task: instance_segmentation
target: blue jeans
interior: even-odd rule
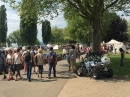
[[[51,74],[51,70],[53,67],[53,76],[56,77],[56,64],[54,63],[49,63],[49,67],[48,74],[49,78]]]
[[[32,66],[33,65],[32,62],[26,62],[27,74],[27,80],[30,81],[31,80],[31,76]]]

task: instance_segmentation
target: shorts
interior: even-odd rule
[[[13,70],[13,65],[9,64],[7,64],[8,68],[8,70]]]
[[[4,65],[2,64],[0,64],[0,73],[4,71]]]

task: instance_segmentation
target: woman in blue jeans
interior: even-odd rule
[[[8,68],[8,78],[7,79],[8,81],[13,80],[13,76],[12,72],[13,66],[13,61],[12,57],[13,59],[13,54],[11,49],[8,49],[8,54],[6,58],[6,60]]]
[[[38,49],[38,52],[35,56],[35,64],[37,64],[38,69],[39,73],[38,71],[38,78],[40,73],[41,74],[41,78],[43,78],[42,74],[43,72],[43,64],[45,63],[45,59],[42,49]],[[36,63],[36,59],[37,57],[37,61]]]

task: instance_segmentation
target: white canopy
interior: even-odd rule
[[[115,48],[117,53],[119,53],[119,48],[122,48],[125,52],[126,50],[126,48],[123,42],[122,42],[117,41],[113,39],[111,40],[105,44],[112,45],[114,44],[114,48]]]

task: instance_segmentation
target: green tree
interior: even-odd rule
[[[63,28],[59,28],[55,26],[55,27],[52,28],[52,34],[51,39],[51,43],[56,44],[63,44],[67,42],[65,38],[65,32]]]
[[[118,18],[111,20],[110,26],[109,24],[108,28],[109,28],[107,32],[105,38],[104,36],[104,41],[108,42],[109,41],[112,39],[113,39],[124,42],[124,41],[128,41],[128,34],[126,33],[127,31],[128,26],[127,25],[127,21],[125,19],[121,18],[118,16],[116,17]]]
[[[37,20],[36,16],[37,18],[36,9],[35,2],[32,0],[22,0],[21,10],[20,17],[20,31],[22,39],[22,41],[25,43],[22,45],[34,45],[37,38],[37,32],[38,34],[37,27]],[[29,5],[25,4],[28,3],[29,3]],[[27,17],[24,17],[25,16]]]
[[[66,26],[67,31],[69,34],[70,39],[72,39],[78,42],[85,42],[89,43],[93,40],[91,39],[92,35],[91,30],[92,30],[89,24],[81,17],[75,17],[66,19],[67,21],[67,28]]]
[[[128,24],[128,28],[127,32],[128,36],[128,42],[130,42],[130,20],[129,18]]]
[[[11,41],[9,37],[7,37],[6,40],[7,43],[10,48],[12,42]]]
[[[7,43],[9,44],[13,43],[17,43],[19,47],[22,43],[23,45],[23,41],[21,40],[20,31],[21,30],[16,30],[11,33],[10,34],[7,39]]]
[[[52,0],[35,0],[35,4],[37,5],[37,15],[38,13],[39,17],[42,16],[46,17],[47,16],[50,14],[52,17],[52,19],[54,15],[52,13],[58,14],[58,9],[64,9],[64,8],[68,9],[68,13],[69,12],[73,9],[76,10],[74,11],[79,13],[77,15],[82,17],[87,21],[89,21],[90,25],[92,28],[92,34],[93,48],[94,52],[96,52],[100,50],[101,37],[102,27],[103,14],[106,10],[117,11],[124,11],[127,15],[130,11],[130,6],[128,6],[129,2],[129,0]],[[29,2],[25,4],[27,5],[31,4]],[[13,6],[15,8],[13,9],[18,9],[17,7]],[[4,1],[8,1],[10,0],[1,0]],[[11,4],[14,4],[14,2],[11,2]],[[10,1],[15,1],[16,0],[12,0]],[[26,15],[25,16],[26,18]]]
[[[35,45],[40,45],[40,41],[37,39],[36,38]]]
[[[8,27],[7,26],[7,20],[6,9],[4,5],[1,5],[0,8],[0,43],[5,43],[6,42],[7,32]]]
[[[51,39],[51,30],[50,21],[46,20],[42,22],[42,39],[45,44],[49,44],[48,43]]]

